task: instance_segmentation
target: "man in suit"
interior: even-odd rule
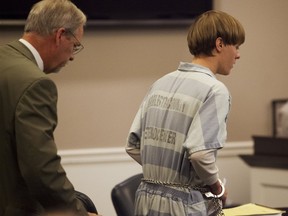
[[[71,215],[95,215],[87,212],[81,201],[76,198],[76,193],[61,164],[53,134],[57,124],[57,90],[54,82],[46,75],[58,71],[69,61],[74,60],[74,55],[83,49],[80,42],[83,35],[83,28],[86,22],[86,17],[81,10],[68,0],[43,0],[33,6],[27,18],[23,36],[20,40],[0,47],[0,176],[0,216],[14,216],[48,215],[56,212]]]

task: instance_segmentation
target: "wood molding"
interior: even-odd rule
[[[121,162],[131,162],[132,160],[125,151],[124,147],[116,147],[112,148],[99,148],[77,149],[60,150],[58,152],[62,159],[62,164],[75,164],[98,163]],[[223,149],[218,152],[218,158],[225,157],[233,157],[237,156],[241,154],[253,154],[253,141],[240,141],[238,142],[230,142],[226,143]]]

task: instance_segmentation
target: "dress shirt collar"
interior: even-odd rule
[[[42,71],[44,70],[44,66],[43,61],[40,55],[36,49],[27,41],[21,38],[21,39],[18,40],[22,43],[30,50],[34,57],[36,61],[38,66]]]

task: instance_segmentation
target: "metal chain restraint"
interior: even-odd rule
[[[142,178],[141,181],[144,182],[153,184],[157,184],[167,186],[183,188],[191,189],[199,191],[200,193],[204,195],[207,192],[209,192],[209,189],[204,187],[198,186],[192,186],[187,184],[175,183],[169,183],[155,180]],[[213,197],[211,198],[210,198],[215,208],[215,216],[225,216],[224,212],[222,211],[222,207],[220,203],[219,202],[219,198]]]

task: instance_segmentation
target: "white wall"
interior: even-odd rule
[[[282,0],[214,0],[216,7],[231,14],[240,20],[244,27],[246,32],[246,41],[240,48],[241,59],[233,70],[231,75],[226,77],[219,77],[227,86],[230,90],[232,95],[232,111],[229,117],[229,134],[230,140],[243,140],[248,139],[253,135],[272,135],[272,111],[271,100],[281,98],[288,98],[288,86],[286,83],[288,79],[287,69],[288,65],[286,50],[288,49],[288,44],[285,38],[288,33],[288,26],[286,23],[288,19],[288,0]]]
[[[97,147],[108,147],[123,146],[130,126],[138,107],[148,88],[159,77],[177,68],[180,61],[192,61],[186,43],[187,27],[170,28],[166,27],[104,28],[95,27],[87,29],[83,42],[85,47],[84,51],[77,56],[74,62],[54,77],[59,87],[59,125],[56,135],[59,147],[63,149],[86,147],[92,148]],[[246,41],[240,48],[241,58],[234,67],[231,74],[226,77],[218,76],[228,87],[232,95],[232,107],[228,122],[228,141],[241,141],[250,140],[252,135],[272,135],[272,120],[271,99],[288,98],[287,71],[288,66],[287,55],[288,45],[287,40],[288,30],[287,19],[288,0],[215,0],[215,8],[229,13],[237,18],[243,25],[246,31]]]
[[[63,164],[68,176],[73,183],[76,189],[88,195],[94,202],[98,210],[98,212],[104,216],[116,216],[116,214],[111,199],[111,191],[114,186],[129,177],[133,175],[141,172],[141,166],[132,160],[125,152],[123,148],[99,148],[95,149],[64,150],[60,152]],[[237,142],[235,143],[227,143],[224,149],[219,151],[218,163],[221,178],[225,177],[228,181],[226,186],[229,194],[229,203],[240,204],[250,202],[250,174],[249,167],[237,156],[240,154],[253,154],[253,144],[250,142]]]
[[[59,73],[51,76],[56,82],[59,92],[59,101],[58,105],[59,121],[55,136],[59,149],[120,147],[125,144],[127,133],[139,105],[149,86],[159,77],[177,68],[179,61],[192,61],[186,43],[187,27],[170,28],[166,27],[146,27],[124,28],[120,27],[102,28],[96,26],[87,28],[83,38],[84,50],[76,56],[75,60],[66,67]],[[243,141],[250,140],[252,135],[272,135],[272,128],[271,99],[288,97],[287,72],[288,65],[287,56],[288,45],[287,40],[288,30],[287,19],[288,0],[214,0],[216,9],[225,11],[236,17],[243,25],[246,31],[246,42],[240,48],[241,59],[237,63],[229,76],[225,77],[219,76],[229,89],[232,95],[232,107],[228,122],[228,141]],[[23,30],[23,26],[16,27],[0,26],[0,44],[20,38]]]
[[[288,206],[288,202],[287,198],[288,192],[288,185],[287,181],[288,175],[287,169],[278,169],[253,167],[250,172],[251,180],[251,202],[258,203],[263,205],[277,208],[281,207],[282,208]]]

